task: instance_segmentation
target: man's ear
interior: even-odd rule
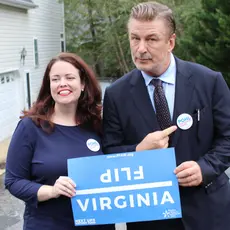
[[[175,33],[171,35],[169,39],[169,50],[167,51],[172,52],[173,48],[174,50],[176,39],[176,34]]]

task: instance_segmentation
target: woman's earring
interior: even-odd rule
[[[84,90],[82,87],[81,91],[83,92]]]

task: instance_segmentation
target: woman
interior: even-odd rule
[[[6,166],[5,186],[13,195],[25,202],[24,225],[24,230],[51,230],[94,229],[102,229],[110,230],[114,229],[114,225],[82,227],[74,227],[74,224],[70,198],[73,197],[77,188],[75,183],[67,175],[67,159],[76,157],[91,156],[102,154],[101,148],[96,152],[89,149],[86,144],[88,139],[93,139],[100,144],[101,118],[101,93],[99,85],[93,72],[81,58],[73,54],[67,53],[61,53],[60,55],[52,59],[48,65],[45,72],[42,85],[36,102],[29,111],[24,111],[23,119],[21,119],[14,133],[9,147]]]

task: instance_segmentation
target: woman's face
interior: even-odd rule
[[[77,105],[79,97],[80,97],[81,93],[84,88],[84,84],[82,84],[79,74],[79,70],[71,64],[67,62],[63,61],[56,61],[58,62],[54,63],[50,71],[50,88],[52,97],[56,104],[65,105],[67,105],[72,104]]]

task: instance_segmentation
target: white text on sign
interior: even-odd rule
[[[144,179],[143,166],[139,166],[139,170],[135,171],[132,172],[130,167],[126,167],[118,169],[119,168],[115,168],[112,173],[112,171],[111,169],[107,169],[106,173],[103,173],[100,177],[100,181],[103,183],[110,183],[116,181],[114,182],[119,182],[120,180],[120,176],[121,174],[125,174],[128,181],[133,180],[137,180]]]
[[[152,206],[163,205],[168,202],[174,205],[174,201],[169,191],[164,191],[163,196],[159,198],[157,192],[141,194],[131,195],[133,194],[127,195],[129,196],[120,195],[112,199],[109,197],[99,197],[98,199],[94,198],[86,198],[83,203],[81,199],[77,199],[76,201],[81,209],[81,210],[85,212],[89,208],[94,211],[101,210],[110,210],[114,208],[123,209],[128,207],[135,208],[133,207]]]
[[[135,183],[127,185],[115,186],[98,188],[79,190],[77,190],[76,195],[93,195],[105,193],[110,193],[119,192],[116,197],[103,196],[87,198],[83,199],[77,198],[76,201],[81,210],[85,212],[89,209],[94,211],[101,210],[110,210],[115,208],[122,209],[129,207],[134,208],[134,207],[153,206],[164,205],[165,203],[169,203],[173,204],[175,203],[168,189],[159,193],[155,191],[153,192],[144,192],[143,189],[164,188],[172,186],[172,181],[165,181],[145,183],[137,183],[137,180],[144,180],[144,171],[143,166],[138,166],[136,171],[129,167],[125,167],[112,169],[107,169],[106,172],[100,175],[100,181],[107,184],[109,183],[120,182],[122,177],[122,181],[134,181]],[[136,191],[140,189],[140,192],[133,194],[127,194],[125,195],[120,193],[127,191]]]

